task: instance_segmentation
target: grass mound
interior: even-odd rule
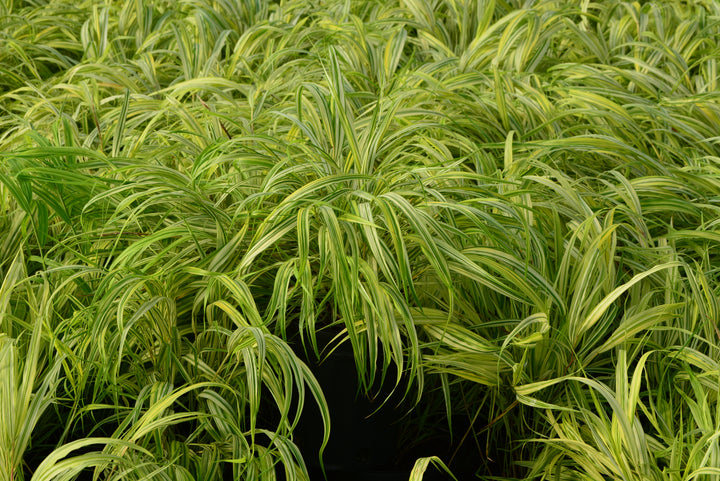
[[[138,0],[130,1],[4,0],[0,8],[0,480],[304,480],[320,453],[298,446],[300,420],[315,416],[324,450],[336,423],[325,397],[333,382],[321,382],[309,366],[338,348],[349,354],[360,394],[399,412],[399,442],[407,456],[420,456],[411,477],[417,480],[432,462],[468,478],[720,481],[720,255],[720,88],[720,6],[713,1],[591,2],[475,0],[400,0],[382,1]]]

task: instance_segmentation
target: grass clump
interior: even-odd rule
[[[419,480],[430,463],[470,479],[714,480],[720,478],[718,381],[720,345],[718,292],[720,165],[717,69],[720,33],[718,6],[711,2],[529,2],[396,0],[388,2],[224,1],[5,1],[0,7],[0,316],[0,476],[9,480],[140,480],[307,479],[320,453],[299,444],[301,419],[319,411],[321,453],[331,431],[331,410],[311,365],[329,352],[350,345],[361,395],[401,406],[402,460],[420,458],[405,475]]]

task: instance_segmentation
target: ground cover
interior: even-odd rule
[[[606,1],[400,0],[382,1],[138,0],[130,1],[2,0],[0,12],[0,480],[130,480],[321,479],[317,450],[338,451],[340,442],[382,446],[380,436],[337,441],[331,376],[357,378],[358,396],[381,413],[391,412],[400,473],[420,480],[427,465],[446,466],[461,479],[720,480],[720,258],[720,112],[718,82],[720,7],[715,1]],[[316,443],[304,444],[303,419],[322,427]],[[322,360],[356,369],[330,375],[315,366]]]

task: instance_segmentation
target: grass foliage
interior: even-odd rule
[[[713,1],[681,2],[438,0],[363,1],[155,0],[120,1],[2,0],[0,21],[0,478],[11,481],[71,481],[82,474],[105,480],[307,479],[306,459],[293,439],[301,413],[320,409],[326,430],[331,429],[325,396],[300,351],[322,357],[340,343],[351,344],[363,392],[373,395],[381,383],[392,387],[410,414],[408,442],[454,427],[453,450],[419,458],[411,477],[419,480],[431,461],[442,468],[468,465],[479,476],[537,480],[720,481],[720,220],[720,109],[719,105],[720,7]]]

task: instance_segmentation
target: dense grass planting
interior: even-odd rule
[[[334,432],[327,390],[310,367],[343,348],[353,356],[360,395],[396,413],[400,469],[416,480],[445,465],[463,479],[720,481],[720,88],[720,5],[713,1],[681,2],[445,0],[291,1],[231,0],[2,0],[0,15],[0,480],[322,480],[309,470]],[[326,435],[311,449],[303,444],[297,427],[310,417]]]

